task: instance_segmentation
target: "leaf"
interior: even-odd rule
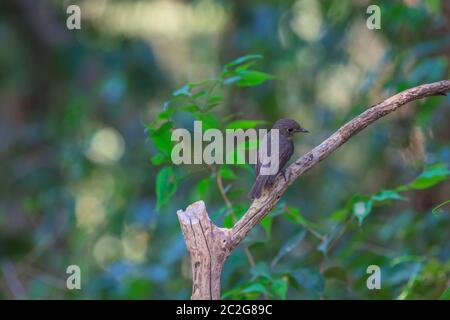
[[[219,128],[220,126],[219,120],[214,114],[210,113],[197,113],[196,116],[197,120],[202,121],[202,130],[204,131],[213,128]]]
[[[234,222],[234,218],[239,219],[243,216],[246,211],[247,208],[239,204],[237,204],[233,206],[232,210],[234,214],[234,216],[232,215],[230,211],[225,217],[223,223],[224,227],[229,228],[230,228],[233,226]]]
[[[245,150],[244,150],[238,146],[237,147],[230,151],[226,153],[225,157],[227,165],[228,164],[234,164],[232,165],[241,164],[245,164]]]
[[[193,100],[194,99],[197,99],[206,95],[207,93],[207,91],[205,90],[201,90],[196,93],[192,95]]]
[[[174,97],[178,97],[183,96],[190,97],[193,95],[190,92],[191,86],[188,84],[177,90],[172,93],[172,94]]]
[[[237,120],[230,123],[226,126],[226,129],[247,129],[254,128],[260,125],[268,123],[266,122],[268,121],[258,120]]]
[[[293,207],[289,207],[286,211],[285,215],[288,220],[295,223],[303,226],[308,229],[312,232],[318,235],[320,234],[318,225],[308,220],[302,215],[301,214],[298,208]]]
[[[234,180],[238,178],[237,177],[235,173],[227,166],[226,165],[222,165],[219,170],[218,174],[224,179]]]
[[[439,299],[440,300],[450,300],[450,287],[448,287],[441,295]]]
[[[224,99],[222,96],[212,96],[208,98],[206,106],[205,111],[209,111],[210,110],[216,106],[222,103]]]
[[[224,80],[224,84],[226,84],[226,85],[234,83],[242,79],[241,78],[240,76],[232,76],[230,77],[229,77]]]
[[[298,246],[303,240],[305,236],[307,231],[304,229],[301,231],[293,237],[286,243],[284,244],[275,257],[272,261],[271,264],[272,267],[276,265],[280,259],[286,255]]]
[[[248,61],[260,59],[264,58],[263,57],[263,56],[259,54],[251,54],[247,55],[239,57],[232,61],[226,64],[225,65],[225,69],[226,69],[237,66],[244,63]]]
[[[152,128],[149,126],[147,126],[148,132],[149,137],[155,145],[158,150],[166,156],[170,157],[171,152],[172,148],[171,134],[172,124],[171,122],[166,122],[157,129]]]
[[[379,192],[372,196],[372,200],[374,204],[377,203],[381,203],[386,202],[392,200],[400,200],[404,201],[408,199],[396,191],[392,190],[384,190]]]
[[[251,86],[256,86],[268,80],[275,78],[271,75],[263,72],[250,70],[240,70],[237,74],[237,75],[240,79],[236,81],[237,85],[242,87]]]
[[[343,208],[338,210],[337,210],[331,214],[330,218],[332,221],[341,222],[345,220],[348,216],[349,215],[349,211],[347,208]]]
[[[157,166],[163,163],[167,158],[164,154],[160,153],[159,153],[155,155],[151,158],[151,161],[153,165]]]
[[[256,61],[253,61],[240,65],[235,68],[235,72],[238,72],[243,70],[247,70],[256,63]]]
[[[366,196],[359,195],[355,195],[350,201],[353,215],[358,219],[360,225],[361,225],[364,219],[368,216],[371,211],[372,207],[372,201],[370,197]]]
[[[240,142],[237,146],[238,149],[243,150],[248,150],[257,149],[258,147],[258,140],[249,140],[245,139],[247,140]]]
[[[409,184],[409,186],[415,189],[424,189],[429,188],[450,177],[450,171],[445,165],[441,164],[435,164],[437,165],[430,166],[425,169],[414,181]]]
[[[160,210],[160,208],[168,203],[175,193],[177,189],[178,185],[178,178],[172,166],[166,166],[159,171],[156,177],[156,186],[157,206],[157,210]]]
[[[268,215],[261,220],[261,225],[265,231],[268,238],[270,239],[271,235],[271,229],[274,216]]]
[[[224,218],[223,223],[223,227],[226,228],[232,228],[234,224],[234,220],[232,215],[231,214],[227,214]]]
[[[264,262],[258,262],[252,269],[251,267],[250,273],[252,274],[253,278],[254,279],[261,278],[270,279],[272,278],[268,264]]]
[[[204,79],[206,80],[202,80],[194,82],[190,82],[186,85],[189,86],[191,88],[196,88],[194,87],[202,86],[209,83],[210,82],[218,81],[215,79]]]
[[[396,266],[403,263],[414,262],[422,262],[426,260],[424,257],[406,254],[399,256],[390,261],[389,265],[392,267]]]
[[[280,298],[284,300],[285,298],[286,300],[286,296],[288,288],[288,279],[285,275],[284,277],[277,278],[272,281],[271,286],[271,287]]]
[[[158,115],[158,119],[164,120],[165,119],[170,119],[173,114],[175,110],[170,104],[171,103],[166,101],[164,104],[163,109],[163,111]]]
[[[196,105],[192,104],[191,105],[187,105],[180,108],[181,110],[185,110],[184,111],[193,113],[200,112],[200,108]]]
[[[299,285],[307,289],[313,290],[317,293],[323,293],[325,286],[325,282],[323,276],[318,272],[312,269],[308,268],[304,268],[293,271],[289,274],[296,282]]]
[[[258,282],[253,282],[241,290],[242,293],[260,293],[262,294],[267,293],[266,287],[262,284]]]
[[[207,193],[210,188],[211,184],[211,179],[209,178],[204,178],[197,183],[196,188],[198,199],[202,199],[205,198]]]

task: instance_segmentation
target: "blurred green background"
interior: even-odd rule
[[[266,120],[268,125],[282,116],[299,120],[311,133],[296,139],[296,157],[315,146],[346,121],[369,106],[397,92],[419,84],[450,78],[450,2],[436,0],[370,1],[233,1],[5,0],[0,2],[0,299],[186,299],[191,295],[190,265],[175,211],[203,198],[212,217],[221,226],[224,204],[216,184],[207,185],[208,171],[199,170],[182,179],[170,203],[156,211],[155,177],[161,168],[150,161],[157,151],[145,133],[145,125],[155,119],[174,90],[191,81],[206,79],[219,74],[224,64],[245,54],[262,54],[255,67],[277,77],[253,88],[229,86],[222,91],[225,100],[212,111],[219,118],[231,115],[236,119]],[[450,162],[450,98],[433,97],[412,103],[368,128],[300,179],[288,191],[264,228],[256,228],[226,262],[222,283],[225,298],[344,299],[438,299],[450,284],[450,217],[448,205],[432,213],[433,208],[450,198],[449,168]],[[232,202],[244,209],[250,204],[246,196],[254,178],[250,171],[234,166],[223,182]],[[422,188],[401,188],[384,199],[369,197],[384,189],[391,190],[415,180],[427,168],[438,163],[438,173],[431,168],[433,181]],[[81,5],[82,29],[70,31],[66,28],[66,7],[71,4]],[[81,266],[82,290],[66,290],[66,267],[72,264]],[[366,268],[374,263],[382,269],[382,290],[366,289]],[[373,3],[381,7],[381,30],[368,30],[366,8]],[[355,212],[355,203],[373,206],[362,224],[346,216]],[[192,119],[180,117],[177,126],[192,127]],[[256,265],[247,259],[249,251]],[[189,172],[178,167],[179,174]]]

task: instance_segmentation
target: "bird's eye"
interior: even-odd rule
[[[292,128],[288,128],[288,132],[292,132],[294,130]]]

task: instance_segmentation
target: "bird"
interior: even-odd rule
[[[302,127],[297,121],[290,119],[280,119],[274,123],[273,127],[269,132],[262,140],[259,147],[255,170],[256,178],[252,188],[249,194],[249,199],[256,199],[260,198],[265,187],[272,185],[275,179],[280,172],[284,173],[283,168],[292,156],[294,151],[294,145],[292,138],[295,133],[307,133],[309,131]],[[271,137],[276,135],[272,133],[274,129],[278,129],[278,144],[279,148],[278,153],[278,157],[271,158],[271,146],[272,144]],[[271,164],[278,168],[276,174],[264,174],[261,169],[262,167],[267,172]]]

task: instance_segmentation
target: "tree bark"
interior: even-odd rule
[[[210,219],[203,201],[196,202],[187,207],[185,211],[181,210],[177,212],[180,224],[191,259],[193,282],[193,286],[191,299],[199,299],[203,300],[220,299],[220,278],[225,260],[232,251],[246,236],[271,210],[277,203],[287,188],[298,178],[329,155],[352,137],[372,123],[412,101],[431,96],[444,95],[450,91],[450,79],[437,82],[420,85],[397,94],[371,107],[345,124],[319,145],[298,159],[286,169],[285,178],[280,176],[275,181],[272,187],[265,190],[260,198],[253,201],[246,213],[231,229],[217,227]]]

